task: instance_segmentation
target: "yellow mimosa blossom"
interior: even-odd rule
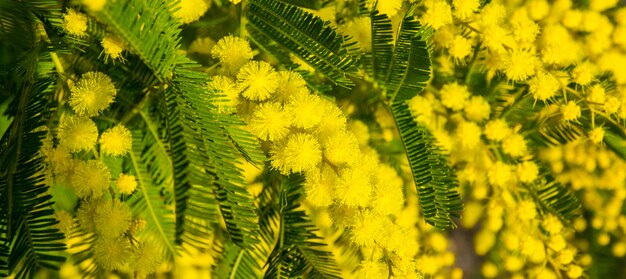
[[[72,152],[86,151],[93,148],[98,138],[98,131],[94,122],[91,119],[72,116],[61,119],[59,126],[58,137],[61,145],[67,147]]]
[[[280,103],[276,102],[268,102],[260,105],[255,111],[249,125],[253,134],[263,140],[267,140],[274,141],[283,139],[289,133],[289,129],[292,123],[292,115],[284,109]]]
[[[138,185],[135,176],[126,174],[121,174],[118,178],[115,183],[117,188],[119,192],[120,193],[128,195],[132,194]]]
[[[120,236],[130,228],[132,217],[131,209],[127,203],[116,200],[106,200],[97,207],[95,216],[94,217],[95,228],[100,237],[113,238]]]
[[[220,39],[215,46],[211,50],[212,57],[219,59],[220,63],[228,73],[235,73],[245,64],[251,59],[253,58],[253,52],[247,40],[233,35],[229,35]]]
[[[88,160],[90,161],[80,163],[70,179],[70,184],[78,196],[83,198],[90,197],[97,198],[103,196],[103,195],[110,185],[111,174],[107,166],[102,162],[98,160]]]
[[[251,61],[241,67],[237,75],[237,79],[242,90],[242,96],[253,101],[263,101],[268,99],[276,90],[280,82],[280,77],[268,62]]]
[[[117,91],[111,79],[106,75],[100,72],[87,72],[81,76],[81,78],[71,90],[71,94],[69,104],[79,116],[93,117],[99,115],[103,110],[107,109],[117,95]]]
[[[318,163],[322,161],[322,152],[321,147],[317,140],[311,135],[302,133],[298,133],[291,136],[283,142],[270,151],[272,160],[272,166],[277,169],[283,174],[287,174],[295,172],[300,172],[312,170]]]
[[[73,9],[68,9],[66,13],[63,16],[63,29],[68,33],[73,36],[82,37],[87,35],[86,31],[88,27],[88,19],[86,15],[77,11]]]
[[[101,134],[99,142],[100,144],[100,149],[103,154],[115,156],[122,156],[128,153],[132,146],[132,134],[124,125],[118,125],[105,131]]]
[[[172,8],[173,13],[173,17],[183,24],[188,24],[192,22],[196,21],[206,13],[210,6],[211,1],[201,0],[183,0],[179,1],[176,1],[177,5]]]
[[[101,11],[107,2],[107,0],[81,0],[82,4],[90,11],[94,12],[98,12]]]
[[[128,265],[127,259],[131,256],[131,246],[129,240],[124,237],[100,237],[94,242],[93,248],[94,260],[98,266],[105,270],[123,270],[127,264]]]
[[[126,49],[126,45],[122,39],[113,35],[107,35],[102,39],[101,44],[107,57],[114,59],[120,58],[122,52]]]

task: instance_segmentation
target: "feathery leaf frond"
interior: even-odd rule
[[[17,278],[33,277],[40,268],[57,269],[59,264],[65,260],[60,252],[65,251],[64,236],[55,226],[58,222],[53,216],[52,201],[47,186],[43,183],[44,177],[42,158],[39,151],[46,133],[44,128],[50,112],[48,95],[55,89],[54,77],[35,78],[35,68],[51,68],[51,63],[48,52],[43,52],[25,63],[24,73],[28,73],[19,86],[20,92],[13,101],[12,108],[15,116],[8,130],[0,141],[0,201],[0,208],[2,208],[0,228],[0,239],[5,240],[0,245],[9,248],[8,252],[9,258],[6,265],[0,265],[5,270],[0,270],[0,274],[14,273]],[[38,54],[38,48],[34,48],[32,52]]]
[[[169,10],[170,6],[166,2],[159,0],[147,0],[145,1],[124,1],[106,4],[102,11],[96,12],[94,15],[98,20],[108,25],[115,33],[120,35],[123,40],[128,43],[132,53],[140,57],[143,62],[150,68],[158,79],[163,82],[171,79],[173,71],[177,61],[177,51],[180,39],[179,34],[180,33],[179,24],[171,15]]]
[[[266,263],[267,269],[264,278],[293,278],[297,277],[312,278],[339,278],[339,270],[335,264],[331,253],[322,249],[325,245],[315,233],[317,229],[310,221],[307,217],[304,211],[299,209],[300,205],[298,201],[301,195],[302,190],[301,185],[302,179],[298,177],[293,176],[284,179],[280,190],[279,215],[279,223],[278,240]]]
[[[231,128],[237,128],[216,112],[207,90],[200,85],[208,81],[208,77],[202,73],[191,70],[196,64],[183,59],[179,61],[171,89],[166,91],[166,101],[168,108],[168,122],[169,138],[174,169],[175,196],[176,198],[177,242],[181,242],[183,237],[190,237],[185,241],[201,247],[202,239],[208,239],[208,225],[205,220],[214,223],[219,219],[208,217],[220,212],[233,242],[246,246],[256,242],[254,232],[258,230],[257,218],[252,198],[243,188],[244,182],[238,165],[237,149],[232,142],[224,125],[232,125]],[[192,234],[182,234],[186,230]]]
[[[335,29],[318,17],[296,6],[273,0],[251,0],[248,5],[246,15],[250,25],[287,49],[331,80],[335,84],[349,89],[354,83],[346,77],[355,75],[357,71],[355,61],[349,54],[349,49],[352,43],[346,42],[346,38],[337,33]]]
[[[407,104],[397,104],[392,107],[392,112],[408,157],[409,162],[417,189],[421,208],[427,223],[441,229],[456,227],[450,217],[458,217],[462,208],[461,198],[455,189],[458,185],[454,171],[448,164],[447,160],[436,145],[435,139],[431,136],[426,128],[416,123],[409,111]]]

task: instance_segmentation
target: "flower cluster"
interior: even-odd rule
[[[557,182],[579,193],[586,208],[598,214],[593,219],[592,229],[598,232],[597,244],[606,245],[622,237],[620,222],[624,182],[622,167],[624,162],[602,144],[608,126],[624,130],[623,122],[626,116],[626,71],[617,65],[626,59],[626,50],[621,43],[624,8],[615,9],[616,1],[590,1],[589,6],[578,6],[567,0],[550,2],[541,0],[519,1],[492,1],[481,8],[478,1],[456,1],[430,0],[425,2],[422,23],[434,29],[434,80],[425,93],[411,100],[409,104],[415,119],[430,130],[451,157],[468,198],[462,224],[466,229],[481,226],[475,238],[475,254],[488,257],[481,270],[483,276],[489,278],[501,277],[576,278],[583,276],[584,266],[590,264],[590,256],[583,252],[591,245],[585,240],[575,240],[577,232],[584,232],[587,226],[583,218],[573,220],[575,230],[563,223],[563,219],[539,205],[531,193],[551,182],[543,176],[549,170]],[[556,138],[559,131],[577,134],[573,142],[561,146]],[[614,242],[613,254],[623,256],[626,252],[622,240]],[[537,148],[537,140],[558,145],[550,148]],[[605,196],[597,193],[603,189],[615,194]]]
[[[113,101],[117,93],[115,86],[108,76],[99,72],[89,72],[84,74],[71,89],[69,104],[74,113],[62,113],[56,137],[49,137],[40,151],[44,157],[50,177],[49,182],[53,187],[68,187],[78,199],[77,210],[57,210],[56,215],[59,220],[58,228],[66,234],[69,242],[84,240],[86,232],[96,236],[90,248],[97,266],[105,271],[131,271],[142,277],[154,272],[160,261],[161,253],[159,247],[146,241],[138,241],[131,235],[138,230],[134,226],[140,219],[134,218],[130,206],[121,198],[133,193],[138,184],[134,175],[127,173],[119,173],[108,166],[106,158],[120,157],[129,154],[132,144],[132,136],[130,130],[121,124],[108,129],[99,134],[98,127],[93,119],[106,110]]]
[[[224,76],[216,76],[209,85],[211,89],[222,91],[229,101],[219,105],[234,104],[236,112],[247,122],[249,131],[267,144],[271,162],[269,167],[285,175],[299,173],[305,177],[304,187],[307,203],[313,210],[325,210],[334,225],[350,232],[351,240],[358,248],[376,252],[367,258],[370,264],[379,264],[380,259],[389,258],[393,261],[395,274],[403,274],[410,278],[417,275],[415,257],[419,249],[416,239],[410,237],[417,234],[411,224],[399,224],[393,221],[404,211],[403,180],[399,177],[396,170],[380,161],[378,153],[368,145],[369,132],[367,126],[359,121],[349,123],[343,111],[330,99],[310,91],[302,75],[292,71],[276,71],[272,65],[262,61],[242,61],[242,56],[249,48],[243,39],[230,36],[221,39],[211,53],[222,62]],[[236,72],[232,60],[242,65]],[[238,44],[237,50],[221,46],[232,45]]]

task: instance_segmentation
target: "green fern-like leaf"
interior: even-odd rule
[[[454,171],[448,164],[447,160],[442,154],[436,144],[435,139],[431,136],[426,128],[417,124],[410,113],[407,104],[397,104],[392,107],[392,112],[407,154],[416,185],[420,203],[426,222],[438,228],[444,229],[455,226],[450,217],[459,217],[459,213],[462,209],[461,197],[456,190],[458,183]]]
[[[299,57],[336,84],[343,87],[350,87],[354,84],[346,77],[355,75],[357,71],[354,60],[349,54],[349,47],[354,43],[348,43],[344,37],[339,34],[322,19],[296,6],[273,0],[253,0],[248,3],[246,15],[250,26],[261,32]]]
[[[392,60],[388,70],[386,79],[383,84],[386,92],[385,95],[390,104],[401,103],[409,100],[421,92],[430,78],[431,71],[430,48],[429,40],[430,42],[431,33],[429,29],[424,29],[419,23],[417,17],[407,17],[403,19],[397,38]]]
[[[454,172],[436,146],[435,141],[425,128],[418,125],[410,113],[406,102],[422,91],[430,77],[430,47],[428,41],[430,37],[430,33],[422,28],[416,17],[404,17],[393,51],[390,50],[391,43],[389,19],[374,12],[372,16],[373,38],[373,62],[374,76],[379,84],[384,88],[386,99],[400,134],[411,168],[419,197],[420,203],[426,222],[438,228],[444,228],[455,227],[450,217],[459,217],[459,211],[463,209],[460,196],[456,191],[458,184]]]
[[[168,162],[164,162],[164,154],[158,154],[159,149],[152,146],[157,144],[150,134],[141,135],[139,132],[133,132],[133,148],[129,155],[133,172],[136,176],[138,183],[136,191],[128,202],[132,207],[135,216],[140,216],[146,219],[147,223],[146,227],[155,237],[165,252],[166,257],[172,259],[176,252],[174,240],[175,234],[175,224],[174,213],[164,207],[168,197],[162,197],[161,188],[154,182],[167,183],[165,176],[168,173],[163,173],[151,171],[149,166],[163,165],[167,166]],[[161,168],[162,172],[166,168]]]
[[[198,65],[183,58],[178,65],[171,90],[166,91],[166,101],[168,108],[168,128],[174,174],[175,195],[176,199],[177,241],[182,241],[199,246],[208,239],[209,227],[206,220],[217,222],[218,218],[212,218],[218,211],[223,219],[232,241],[244,246],[256,243],[255,232],[258,228],[253,200],[243,187],[244,183],[238,164],[238,151],[232,141],[232,137],[224,126],[227,122],[215,112],[215,107],[209,98],[209,92],[201,85],[209,80],[205,73],[195,72],[190,69]]]
[[[215,242],[214,250],[213,252],[218,259],[217,263],[213,268],[213,274],[214,278],[242,279],[249,278],[259,278],[261,273],[261,269],[257,262],[257,258],[253,255],[254,251],[253,249],[245,249],[238,245],[231,242],[226,242],[225,245],[220,242]]]
[[[580,215],[580,211],[581,205],[573,192],[557,181],[555,179],[547,169],[542,168],[540,175],[541,179],[535,184],[528,187],[531,194],[536,201],[542,211],[551,213],[558,217],[564,223],[569,224],[572,219]]]
[[[0,141],[0,207],[3,211],[0,215],[0,237],[3,241],[0,246],[7,247],[8,260],[1,264],[0,274],[14,274],[18,278],[27,278],[34,277],[37,271],[43,268],[56,269],[64,259],[61,252],[65,250],[64,236],[55,226],[58,222],[54,217],[53,202],[48,192],[48,186],[43,183],[44,178],[42,158],[38,152],[47,131],[42,129],[49,117],[48,95],[55,89],[55,78],[49,77],[36,79],[35,68],[41,68],[45,74],[51,67],[50,56],[45,52],[39,54],[39,48],[34,48],[31,53],[35,56],[26,56],[22,68],[15,71],[22,74],[23,80],[19,86],[20,90],[11,107],[14,117],[13,121]]]
[[[177,62],[177,51],[180,39],[179,35],[180,31],[178,22],[171,17],[170,8],[171,3],[160,0],[146,0],[144,1],[122,1],[114,2],[108,1],[102,10],[94,14],[96,19],[107,25],[126,42],[127,42],[132,53],[138,56],[153,72],[158,79],[163,82],[171,79],[174,68]]]
[[[384,81],[392,61],[394,44],[393,46],[393,34],[391,21],[386,14],[381,14],[375,10],[370,14],[372,35],[372,48],[371,59],[372,63],[370,76],[371,75],[378,81]]]
[[[307,217],[305,211],[299,210],[300,206],[298,200],[301,195],[301,178],[297,177],[285,178],[281,186],[279,204],[280,208],[277,209],[279,222],[278,240],[266,263],[267,269],[264,278],[339,278],[339,270],[334,261],[331,253],[322,249],[325,245],[315,233],[316,229]]]

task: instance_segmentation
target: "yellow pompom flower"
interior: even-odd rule
[[[563,226],[560,220],[555,216],[551,214],[545,216],[543,221],[542,222],[542,226],[546,232],[551,235],[555,235],[560,233],[563,228]]]
[[[587,100],[592,103],[603,105],[605,101],[606,97],[606,92],[604,88],[601,84],[596,84],[591,87],[591,89],[587,95]]]
[[[126,45],[123,40],[116,36],[112,35],[107,35],[102,39],[101,44],[107,57],[114,59],[120,58],[122,53],[125,49]]]
[[[518,165],[516,169],[517,175],[519,181],[525,183],[530,183],[535,181],[538,177],[539,173],[539,169],[537,165],[533,162],[531,161],[525,161]]]
[[[567,276],[572,279],[575,279],[580,278],[583,274],[583,269],[578,265],[570,265],[567,269]]]
[[[331,136],[323,142],[324,150],[324,155],[328,160],[334,164],[338,165],[343,164],[353,164],[356,160],[360,154],[359,144],[357,139],[352,133],[345,131],[340,131]]]
[[[523,44],[529,44],[534,42],[537,37],[539,33],[540,28],[534,21],[529,18],[525,12],[521,12],[519,13],[515,13],[511,20],[511,24],[514,38],[519,42]]]
[[[351,226],[351,231],[352,235],[351,238],[352,242],[358,246],[364,247],[373,246],[377,240],[379,240],[382,236],[383,229],[385,225],[384,218],[370,211],[365,211],[356,215]]]
[[[317,168],[311,171],[307,171],[305,175],[306,179],[304,184],[304,188],[306,196],[306,200],[314,206],[323,207],[329,206],[333,203],[334,191],[334,186],[339,178],[332,168],[326,164],[322,164],[320,169]]]
[[[237,75],[237,79],[240,87],[243,91],[242,96],[253,101],[263,101],[268,99],[276,90],[280,82],[281,82],[280,77],[269,63],[261,61],[251,61],[242,66]]]
[[[93,117],[98,115],[110,105],[114,101],[117,91],[111,79],[106,75],[100,72],[87,72],[81,76],[81,78],[73,88],[71,88],[71,94],[69,102],[70,105],[79,116]]]
[[[449,47],[449,51],[448,51],[451,56],[456,59],[461,60],[470,55],[472,51],[472,45],[470,41],[464,37],[459,35],[458,35],[454,37],[454,38],[450,43]]]
[[[504,269],[510,272],[514,272],[520,270],[524,266],[524,262],[519,256],[509,255],[511,256],[507,256],[504,260]]]
[[[131,246],[127,237],[98,237],[94,244],[92,249],[95,262],[100,267],[105,270],[111,271],[116,270],[122,270],[127,263],[127,261],[131,255]]]
[[[509,52],[504,61],[504,71],[508,78],[513,81],[523,81],[527,79],[531,76],[535,74],[535,69],[537,61],[535,55],[531,51],[514,49],[514,50]]]
[[[315,135],[322,141],[324,141],[338,132],[346,129],[347,122],[346,118],[341,110],[333,102],[328,100],[322,99],[321,105],[319,108],[319,112],[322,116],[320,121],[320,125],[316,128]]]
[[[481,269],[481,274],[486,278],[495,278],[498,274],[499,270],[497,266],[491,262],[488,262],[484,263]]]
[[[505,154],[507,154],[513,157],[519,157],[525,155],[527,152],[527,147],[526,142],[523,136],[519,134],[514,134],[503,140],[502,144],[502,148]]]
[[[549,240],[548,245],[550,248],[557,252],[559,252],[566,248],[567,246],[567,242],[563,236],[564,235],[558,234],[556,235],[552,235]]]
[[[282,143],[275,145],[270,151],[272,161],[271,163],[272,167],[279,170],[281,173],[286,175],[290,173],[308,171],[314,169],[318,163],[322,162],[322,153],[321,146],[313,136],[303,133],[299,133],[289,137],[289,138]]]
[[[456,133],[457,138],[462,148],[468,149],[468,150],[477,148],[480,143],[481,139],[481,129],[476,123],[472,122],[463,121],[457,126]]]
[[[98,12],[101,11],[107,2],[107,0],[82,0],[82,4],[90,11],[94,12]]]
[[[509,30],[502,27],[498,25],[486,25],[482,27],[483,34],[482,39],[483,39],[483,43],[488,49],[492,51],[498,55],[502,55],[506,54],[505,46],[510,46],[515,41],[511,35]]]
[[[603,109],[608,115],[617,113],[622,105],[621,101],[617,98],[617,97],[611,96],[607,98],[603,106]]]
[[[523,221],[529,221],[534,219],[537,215],[537,210],[535,204],[535,202],[531,200],[522,200],[518,205],[517,210],[517,214],[516,214],[519,219]]]
[[[442,27],[447,24],[452,23],[452,11],[450,5],[446,1],[438,0],[430,0],[425,2],[426,9],[426,13],[423,15],[422,20],[423,24],[431,27],[436,30]]]
[[[504,163],[500,161],[495,162],[489,169],[487,173],[488,180],[491,185],[495,186],[504,187],[509,186],[507,185],[512,179],[512,170],[511,166]]]
[[[276,87],[275,99],[280,102],[288,102],[292,96],[309,92],[306,82],[300,74],[296,72],[292,71],[278,71],[280,82],[277,88]]]
[[[441,97],[441,101],[444,106],[454,111],[458,111],[463,109],[467,100],[471,96],[467,86],[459,84],[455,82],[454,83],[444,84],[440,91]]]
[[[85,162],[81,162],[77,167],[74,173],[70,179],[70,183],[77,195],[82,198],[90,197],[97,198],[102,196],[108,188],[110,183],[111,175],[110,171],[104,163],[98,160],[90,160]]]
[[[464,110],[466,118],[471,121],[478,122],[489,119],[490,114],[491,112],[491,108],[488,102],[481,96],[472,96],[469,101],[465,105]]]
[[[132,217],[132,213],[130,208],[127,203],[115,199],[104,201],[96,210],[96,214],[94,217],[95,228],[97,233],[102,237],[113,238],[120,236],[130,228]]]
[[[305,91],[301,91],[301,92],[293,95],[285,105],[285,109],[292,117],[292,124],[298,128],[309,129],[317,126],[320,122],[322,117],[319,112],[321,100],[319,96],[311,94]]]
[[[455,16],[462,20],[468,19],[470,17],[479,9],[480,5],[480,1],[476,0],[453,0],[452,2],[455,10],[454,13]]]
[[[230,112],[234,111],[236,107],[239,103],[239,99],[240,91],[235,84],[230,78],[223,76],[217,76],[212,77],[212,81],[207,84],[207,88],[211,91],[215,91],[217,95],[221,95],[218,102],[216,102],[217,107],[220,112]]]
[[[601,143],[603,141],[604,137],[604,129],[600,127],[595,127],[589,134],[589,139],[595,144]]]
[[[87,36],[86,32],[88,27],[88,19],[86,15],[75,10],[70,8],[63,16],[63,28],[68,34],[79,37]]]
[[[434,114],[433,106],[433,102],[431,100],[420,95],[416,95],[415,97],[411,99],[408,103],[409,109],[418,122],[426,123],[431,120]]]
[[[126,174],[121,174],[118,178],[115,183],[119,193],[129,195],[133,193],[136,188],[138,184],[136,179],[135,176]]]
[[[162,260],[162,252],[160,247],[153,241],[142,241],[134,250],[133,256],[131,262],[136,273],[136,278],[147,278],[147,276],[155,272],[159,266]]]
[[[253,58],[253,52],[247,40],[233,35],[229,35],[220,39],[215,46],[211,50],[212,57],[219,59],[220,63],[227,73],[235,73],[246,63]]]
[[[574,121],[578,119],[581,115],[581,108],[573,101],[569,101],[568,103],[561,106],[560,110],[564,121]]]
[[[98,208],[102,202],[100,199],[88,199],[86,200],[82,200],[80,206],[77,211],[76,215],[78,222],[81,226],[81,228],[85,229],[91,232],[95,231],[95,225],[94,218],[96,214]]]
[[[495,26],[499,25],[507,14],[505,7],[501,4],[494,2],[490,2],[483,8],[479,17],[478,17],[482,26]]]
[[[545,0],[529,0],[526,6],[529,16],[534,20],[538,21],[543,19],[543,18],[547,16],[547,15],[550,10],[550,4]]]
[[[211,55],[211,51],[216,44],[214,40],[209,37],[198,37],[190,44],[188,50],[187,48],[188,53],[192,53],[204,55],[209,56]]]
[[[370,196],[372,191],[372,187],[370,179],[370,174],[364,169],[358,166],[354,166],[341,171],[340,180],[336,185],[336,194],[338,201],[347,206],[366,206],[370,200]]]
[[[58,136],[61,146],[67,147],[71,153],[72,152],[86,151],[93,148],[98,138],[98,131],[96,125],[91,119],[72,116],[64,117],[60,122],[58,132]]]
[[[173,6],[173,17],[177,19],[180,23],[184,24],[188,24],[192,22],[196,21],[205,14],[208,10],[211,2],[203,0],[179,0],[174,8]]]
[[[484,132],[487,139],[498,142],[503,140],[511,134],[512,132],[511,128],[508,125],[505,120],[501,119],[496,119],[488,122],[485,126],[485,130]]]
[[[402,210],[404,204],[403,185],[403,181],[392,167],[380,164],[382,165],[376,171],[376,180],[374,184],[372,207],[373,211],[382,215],[397,214]]]
[[[275,102],[262,103],[257,107],[249,124],[251,132],[258,137],[263,140],[277,141],[283,139],[289,132],[292,121],[292,115],[283,109],[282,104]]]
[[[132,146],[132,135],[130,131],[124,126],[120,124],[103,132],[99,140],[100,144],[100,149],[102,153],[106,155],[117,156],[122,156],[128,153]]]
[[[528,83],[530,92],[533,96],[535,100],[544,101],[548,100],[555,96],[557,92],[561,87],[558,79],[551,74],[547,72],[541,72],[532,78]]]

